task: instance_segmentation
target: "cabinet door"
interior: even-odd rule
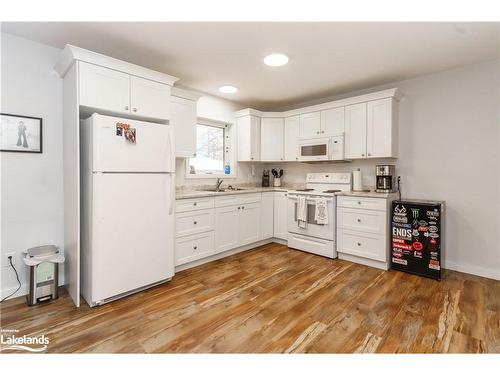
[[[83,62],[79,62],[79,104],[83,106],[110,111],[123,114],[130,114],[130,75],[106,68]]]
[[[150,118],[167,120],[170,119],[170,97],[171,87],[168,85],[142,78],[131,76],[130,79],[130,97],[131,113],[141,116]]]
[[[245,116],[238,118],[237,123],[238,157],[238,161],[250,161],[259,160],[260,156],[260,118],[253,116]]]
[[[258,241],[259,241],[260,237],[260,215],[261,203],[251,203],[242,205],[238,213],[238,246],[241,246]]]
[[[238,247],[238,214],[240,210],[237,206],[229,206],[231,207],[215,208],[215,253],[223,252]]]
[[[196,110],[197,110],[195,101],[183,98],[172,96],[171,99],[171,115],[170,124],[174,126],[175,136],[175,151],[176,157],[193,157],[196,153],[196,129],[197,115]]]
[[[274,218],[274,192],[262,192],[261,207],[261,218],[260,222],[261,230],[261,239],[265,239],[272,238],[274,233],[273,225],[274,223],[273,216]]]
[[[295,161],[299,160],[299,116],[294,116],[285,118],[284,129],[284,159],[287,161]]]
[[[283,192],[274,192],[274,237],[277,238],[286,240],[288,232],[287,231],[287,193]]]
[[[340,107],[327,110],[321,111],[321,134],[327,136],[342,134],[345,129],[345,124],[344,107]]]
[[[345,107],[345,156],[347,159],[366,158],[366,136],[367,114],[367,103],[361,103],[359,104],[351,105]]]
[[[392,98],[388,98],[384,99],[367,102],[367,157],[395,157],[395,148],[393,147],[394,141],[393,126],[392,105]]]
[[[308,113],[300,115],[300,138],[313,138],[321,136],[321,119],[320,112],[311,112],[313,113]]]
[[[261,118],[261,155],[260,159],[266,161],[279,161],[283,160],[284,122],[283,118]]]

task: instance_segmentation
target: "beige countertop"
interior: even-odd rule
[[[380,193],[373,190],[369,191],[360,191],[340,192],[335,194],[338,196],[351,196],[364,197],[377,198],[390,199],[394,199],[398,198],[398,194],[397,192],[391,193]]]
[[[271,192],[276,191],[285,192],[291,189],[290,187],[244,187],[243,190],[230,190],[217,192],[209,191],[205,191],[201,189],[182,189],[176,191],[176,199],[181,199],[196,198],[216,196],[226,195],[243,194],[265,192]]]
[[[271,192],[275,191],[284,192],[291,190],[297,189],[297,186],[267,187],[248,187],[239,187],[244,190],[229,190],[217,192],[204,190],[202,187],[196,189],[192,188],[186,188],[186,187],[176,190],[176,199],[183,199],[207,197],[227,195],[243,194],[265,192]],[[347,196],[368,197],[372,198],[395,199],[398,197],[398,193],[380,193],[373,191],[364,191],[360,192],[356,191],[335,193],[338,196]]]

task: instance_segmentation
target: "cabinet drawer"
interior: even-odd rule
[[[337,227],[340,228],[353,230],[377,234],[384,235],[387,229],[386,220],[386,213],[379,211],[374,211],[362,209],[355,209],[339,207],[337,210]]]
[[[261,202],[261,193],[251,193],[249,194],[242,194],[238,195],[238,204],[245,204]]]
[[[176,200],[176,213],[180,213],[189,211],[200,210],[206,209],[214,207],[214,197],[207,197],[203,198],[184,199]]]
[[[261,193],[251,193],[247,194],[237,194],[231,195],[215,196],[215,207],[220,208],[218,207],[223,207],[234,206],[252,203],[261,202]]]
[[[176,266],[207,257],[213,253],[214,249],[214,231],[183,237],[176,240],[175,255],[175,264]]]
[[[214,209],[205,210],[176,214],[176,237],[184,236],[193,234],[198,233],[214,230]]]
[[[381,261],[387,261],[387,237],[382,235],[365,233],[363,232],[354,231],[343,229],[339,229],[337,235],[337,252],[349,254],[365,258]]]
[[[382,198],[369,198],[365,197],[345,196],[338,196],[337,203],[337,207],[353,208],[383,211],[386,211],[386,205],[387,201]]]

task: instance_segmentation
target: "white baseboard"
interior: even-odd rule
[[[17,292],[7,299],[8,300],[18,297],[23,296],[28,294],[29,289],[29,285],[27,284],[22,284],[20,289]],[[1,293],[1,297],[0,299],[2,299],[14,292],[17,288],[17,287],[18,286],[10,288],[2,289]]]
[[[264,245],[274,242],[280,243],[286,245],[286,241],[281,240],[273,238],[270,238],[253,243],[240,247],[217,254],[201,259],[188,263],[180,265],[175,267],[175,272],[177,272],[188,269],[210,262],[220,259],[242,252]]]
[[[500,280],[500,270],[496,270],[494,269],[471,265],[467,265],[461,264],[446,260],[445,263],[444,268],[450,270],[461,272],[474,275],[492,279]]]
[[[389,265],[387,262],[383,262],[365,258],[343,253],[338,253],[338,259],[343,260],[349,261],[355,263],[361,264],[367,266],[376,268],[384,270],[388,270],[389,269]]]

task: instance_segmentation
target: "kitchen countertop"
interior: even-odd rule
[[[230,190],[218,192],[201,190],[203,188],[195,189],[184,188],[176,191],[176,199],[183,199],[207,197],[227,195],[243,194],[265,192],[272,192],[276,191],[281,192],[288,192],[286,191],[297,189],[297,186],[284,186],[282,187],[241,187],[245,190]],[[380,193],[373,191],[364,191],[360,192],[354,191],[348,192],[339,192],[334,195],[341,196],[347,196],[368,197],[372,198],[395,199],[398,197],[398,193]]]
[[[361,191],[339,192],[335,194],[338,196],[350,196],[365,197],[376,198],[391,199],[395,199],[399,196],[397,192],[391,193],[380,193],[373,190],[369,191]]]
[[[218,192],[208,191],[203,191],[202,189],[196,190],[198,189],[184,189],[176,191],[176,199],[181,199],[196,198],[216,196],[226,195],[243,194],[265,192],[275,192],[273,191],[285,192],[291,189],[291,187],[244,187],[243,190],[230,190]]]

